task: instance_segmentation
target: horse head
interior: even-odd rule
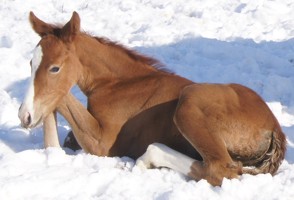
[[[74,12],[69,22],[62,27],[60,27],[46,23],[37,18],[31,11],[29,18],[33,29],[41,38],[34,51],[33,57],[30,63],[31,67],[31,77],[29,86],[23,102],[20,107],[19,112],[19,119],[20,117],[22,127],[27,128],[32,128],[39,124],[49,113],[53,112],[60,101],[70,90],[77,81],[79,75],[79,66],[80,64],[78,59],[73,52],[75,48],[72,42],[76,35],[80,34],[80,19],[78,14]]]

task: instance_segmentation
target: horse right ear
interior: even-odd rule
[[[29,20],[31,24],[34,31],[41,37],[42,37],[49,34],[53,34],[54,32],[54,27],[51,25],[44,22],[35,16],[35,14],[31,11],[29,15]]]
[[[64,40],[68,42],[72,41],[76,34],[77,35],[80,31],[80,18],[78,13],[74,11],[71,18],[68,23],[65,24],[61,31],[61,35],[63,39]]]

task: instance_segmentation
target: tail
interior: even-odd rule
[[[277,171],[283,160],[285,156],[286,146],[286,139],[284,134],[281,130],[276,132],[272,132],[272,137],[270,145],[268,150],[267,151],[257,163],[255,163],[253,167],[243,167],[243,173],[253,174],[254,175],[264,173],[269,173],[273,175],[276,174]]]

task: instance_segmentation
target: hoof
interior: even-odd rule
[[[63,147],[68,148],[74,151],[76,151],[82,149],[75,138],[72,131],[70,131],[66,137],[64,141]]]

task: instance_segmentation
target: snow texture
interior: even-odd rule
[[[210,0],[120,0],[106,1],[98,0],[88,1],[84,0],[78,1],[52,0],[45,1],[33,0],[0,0],[0,162],[0,199],[134,199],[156,199],[160,200],[173,199],[218,199],[233,200],[278,199],[287,200],[294,199],[294,37],[294,0],[288,0]],[[29,62],[39,38],[31,29],[27,16],[31,10],[39,17],[47,22],[66,23],[70,18],[74,10],[80,14],[82,29],[93,35],[106,37],[148,55],[158,59],[174,72],[197,82],[229,83],[234,82],[243,84],[253,89],[261,95],[268,104],[278,119],[287,137],[288,143],[286,158],[275,177],[265,174],[255,176],[243,175],[238,179],[229,180],[224,179],[222,187],[213,187],[204,180],[196,182],[174,171],[166,169],[153,169],[142,171],[134,165],[134,161],[126,157],[120,158],[99,157],[80,152],[75,153],[67,149],[50,148],[43,149],[42,126],[30,131],[20,128],[17,113],[29,84],[30,71]],[[63,118],[59,117],[58,128],[60,141],[63,141],[70,127]],[[76,87],[72,92],[85,104],[85,98]]]

